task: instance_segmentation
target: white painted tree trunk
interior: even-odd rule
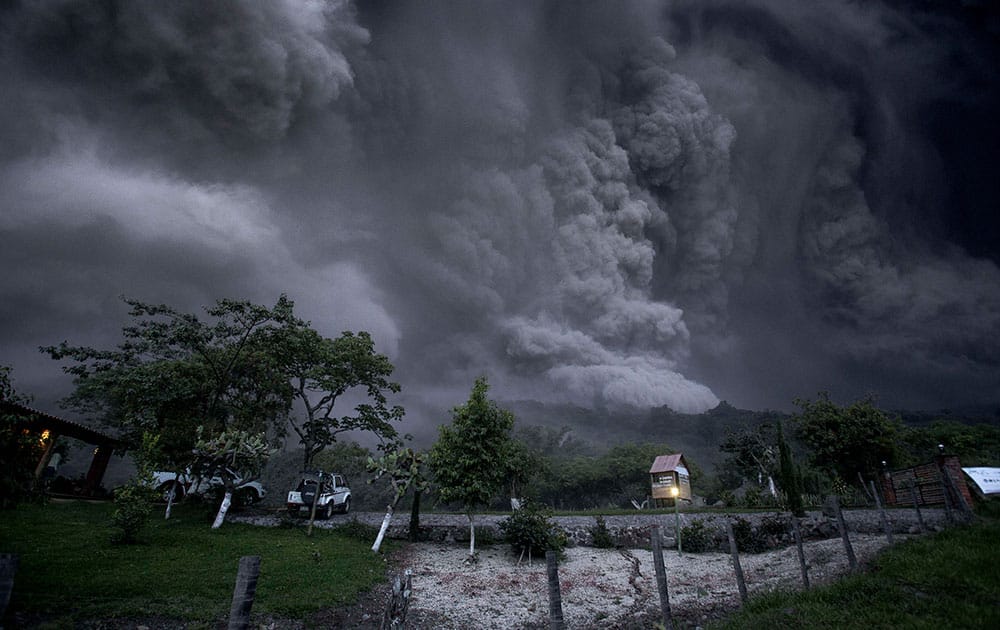
[[[384,517],[376,539],[372,547],[372,551],[377,553],[379,551],[381,544],[390,524],[394,511],[394,505],[387,505],[387,511]]]
[[[475,554],[475,538],[474,517],[471,513],[467,515],[470,525],[470,538],[469,555],[469,559],[474,558]]]
[[[776,497],[777,495],[775,484],[773,478],[769,474],[768,479],[768,488],[770,493],[772,497]]]
[[[216,529],[220,527],[224,521],[227,512],[231,504],[232,496],[232,491],[227,489],[212,526],[212,529]]]
[[[175,496],[176,490],[176,484],[173,484],[169,493],[168,494],[164,517],[166,521],[170,518],[171,514],[172,507]]]

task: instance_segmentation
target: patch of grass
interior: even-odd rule
[[[0,552],[17,553],[20,559],[9,610],[19,610],[54,617],[58,625],[84,619],[156,615],[192,621],[213,621],[227,617],[240,556],[261,555],[261,569],[253,612],[300,619],[316,610],[353,603],[361,592],[384,580],[385,559],[370,552],[370,544],[319,528],[308,538],[302,528],[284,529],[227,523],[217,530],[210,530],[211,515],[203,507],[179,505],[169,521],[162,520],[162,512],[155,512],[136,545],[118,545],[110,543],[111,504],[76,503],[29,505],[0,512]]]
[[[991,629],[1000,627],[1000,544],[1000,521],[989,519],[964,527],[957,527],[933,536],[908,541],[883,553],[868,573],[849,577],[828,586],[798,593],[773,593],[753,598],[743,611],[710,627],[714,629],[737,628],[801,629],[806,627],[939,629],[944,628]]]

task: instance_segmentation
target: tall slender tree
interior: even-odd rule
[[[508,466],[513,454],[513,444],[511,436],[514,420],[513,413],[499,407],[497,403],[487,398],[488,384],[484,376],[475,381],[469,400],[464,404],[453,409],[451,425],[441,425],[439,438],[430,451],[430,466],[434,474],[440,497],[443,501],[461,503],[468,519],[470,527],[469,560],[475,560],[475,536],[474,515],[475,509],[487,506],[493,497],[503,489],[509,472]]]

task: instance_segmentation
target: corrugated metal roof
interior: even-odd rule
[[[667,455],[661,455],[656,457],[649,472],[650,474],[675,471],[680,464],[686,468],[686,464],[681,453]]]
[[[62,435],[82,440],[91,444],[117,444],[119,440],[101,431],[71,420],[67,420],[27,406],[9,401],[0,401],[0,409],[24,418],[24,426],[34,429],[48,429]]]

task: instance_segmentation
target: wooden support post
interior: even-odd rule
[[[7,606],[9,603],[14,583],[14,578],[18,564],[18,556],[14,554],[0,554],[0,621],[5,614]]]
[[[793,515],[791,520],[793,533],[797,549],[804,588],[809,590],[810,586],[807,564],[805,558],[800,526],[797,518]]]
[[[556,551],[550,550],[546,552],[549,602],[549,625],[552,630],[564,630],[564,625],[560,588],[558,574],[558,555]]]
[[[412,573],[410,569],[406,569],[402,575],[398,574],[393,578],[392,593],[381,623],[380,630],[400,630],[405,627],[406,614],[412,589],[411,583]]]
[[[972,510],[966,501],[964,496],[956,484],[954,479],[949,472],[947,467],[942,466],[941,470],[946,486],[947,494],[954,498],[954,503],[958,510],[967,518],[972,515]]]
[[[739,558],[739,554],[731,520],[727,518],[726,522],[728,539],[735,573],[742,603],[746,603],[748,599],[747,589],[742,569]]]
[[[919,504],[919,499],[917,495],[916,482],[911,478],[910,483],[911,498],[913,502],[913,506],[915,510],[920,530],[921,533],[925,533],[927,529],[923,520],[921,510]]]
[[[245,556],[240,559],[237,577],[232,600],[228,626],[228,630],[246,630],[250,624],[250,614],[255,595],[260,567],[260,556]]]
[[[842,538],[851,571],[857,571],[857,560],[849,536],[845,520],[836,495],[832,495],[831,499],[838,525],[839,530]]]
[[[661,614],[665,630],[673,630],[672,615],[670,607],[667,584],[659,525],[653,525],[651,531],[651,538],[654,566],[656,577],[657,588],[660,600]]]
[[[893,546],[894,542],[893,532],[891,524],[888,519],[885,509],[880,499],[880,497],[874,481],[869,482],[873,497],[880,515],[880,519],[889,544]]]
[[[939,465],[939,479],[942,489],[942,494],[946,514],[946,518],[949,523],[954,523],[955,518],[954,516],[952,502],[948,486],[945,481],[946,477],[945,471]]]

